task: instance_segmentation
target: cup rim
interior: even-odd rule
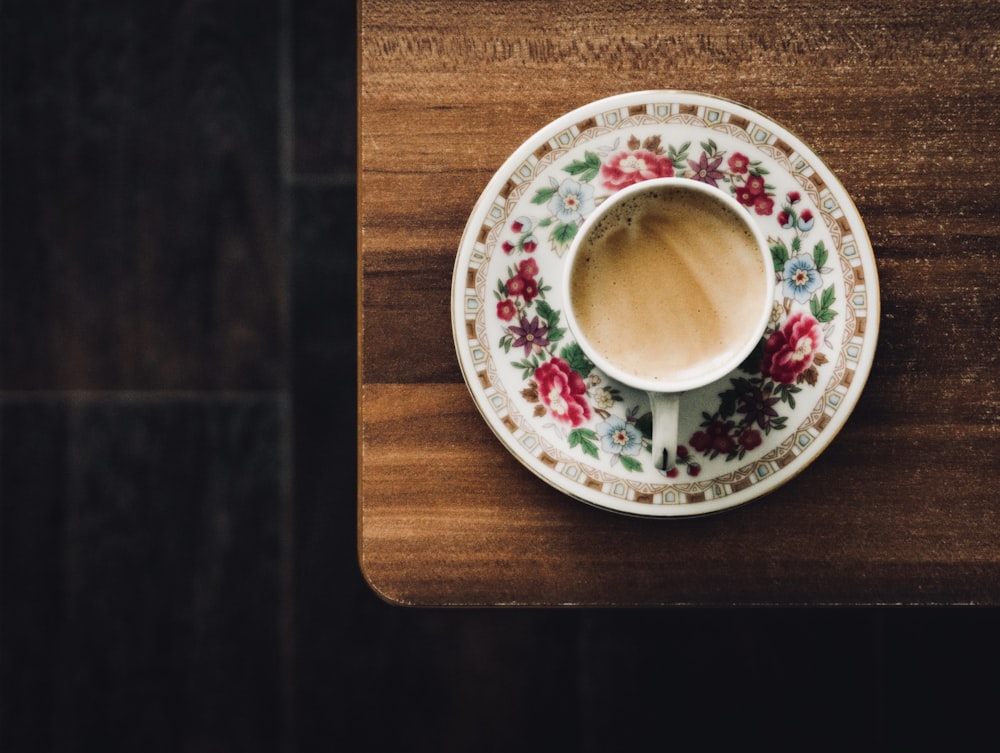
[[[721,189],[689,178],[675,176],[644,180],[621,189],[608,197],[584,219],[570,244],[564,263],[562,279],[562,292],[567,325],[584,353],[605,375],[626,386],[652,393],[681,393],[708,385],[726,376],[744,362],[758,345],[770,319],[773,305],[774,265],[769,246],[763,231],[736,199]],[[609,361],[597,351],[582,332],[577,320],[572,302],[570,282],[577,254],[594,225],[617,205],[631,196],[663,187],[680,188],[712,197],[732,210],[744,223],[751,232],[763,260],[765,274],[771,282],[768,295],[764,298],[754,333],[733,357],[699,375],[680,380],[655,380],[641,377],[624,370]]]

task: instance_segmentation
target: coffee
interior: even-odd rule
[[[769,296],[768,277],[757,242],[735,210],[706,194],[669,187],[659,187],[630,196],[594,225],[577,254],[570,274],[569,289],[579,329],[593,348],[621,370],[642,379],[675,384],[707,372],[732,360],[758,336],[763,299]]]

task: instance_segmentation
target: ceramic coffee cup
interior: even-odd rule
[[[762,337],[771,314],[775,274],[767,239],[744,207],[723,190],[687,178],[662,178],[636,183],[608,197],[583,223],[568,250],[562,282],[567,323],[584,353],[608,378],[649,394],[653,420],[652,451],[656,467],[665,472],[675,465],[680,398],[685,392],[708,385],[732,372],[749,356]]]

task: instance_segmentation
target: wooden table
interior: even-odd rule
[[[818,6],[798,3],[449,2],[381,0],[360,3],[359,304],[359,549],[361,569],[374,589],[390,602],[408,605],[577,605],[590,606],[1000,603],[1000,497],[997,492],[1000,397],[997,348],[1000,268],[996,155],[1000,145],[1000,5],[961,1],[944,12],[927,0],[898,0],[870,7],[840,0]],[[457,361],[450,323],[450,285],[457,249],[474,204],[497,169],[533,132],[581,105],[613,94],[644,89],[688,89],[746,103],[797,133],[841,180],[867,225],[877,262],[882,310],[879,347],[866,389],[844,429],[804,473],[760,500],[712,517],[663,520],[626,517],[580,503],[536,477],[502,446],[474,406]]]

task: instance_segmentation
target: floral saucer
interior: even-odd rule
[[[879,325],[879,293],[875,260],[864,225],[846,191],[819,158],[787,130],[757,112],[727,100],[685,91],[642,91],[599,100],[559,118],[530,138],[504,163],[483,192],[469,220],[457,256],[452,289],[453,330],[460,364],[475,404],[505,447],[543,480],[578,500],[620,513],[654,517],[688,517],[727,509],[767,494],[799,473],[831,442],[855,406],[871,369]],[[677,467],[667,474],[655,469],[650,449],[651,419],[647,397],[609,379],[587,360],[565,326],[558,282],[564,255],[583,218],[612,193],[640,180],[674,175],[702,181],[734,195],[767,236],[776,268],[772,319],[757,349],[736,371],[714,384],[682,396]]]

